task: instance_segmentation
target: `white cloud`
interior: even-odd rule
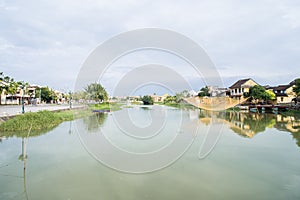
[[[14,77],[42,85],[47,84],[58,89],[63,84],[71,88],[81,64],[88,55],[96,46],[112,36],[122,32],[138,28],[151,27],[167,28],[184,34],[197,42],[206,49],[222,75],[227,79],[252,76],[259,79],[269,81],[275,84],[285,83],[300,75],[299,57],[300,53],[300,4],[294,1],[270,1],[266,0],[240,1],[235,0],[223,1],[214,0],[210,1],[160,1],[155,2],[150,0],[132,1],[101,1],[95,0],[81,1],[61,0],[45,1],[0,1],[0,70]],[[119,72],[110,71],[109,77],[119,77]],[[124,65],[131,66],[130,59]],[[279,74],[282,78],[278,79]]]

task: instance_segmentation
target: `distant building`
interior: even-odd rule
[[[291,103],[294,98],[296,97],[296,95],[293,91],[293,87],[295,86],[295,81],[292,81],[292,82],[286,85],[270,86],[266,86],[266,89],[271,90],[275,93],[276,97],[276,100],[278,104],[280,104]]]
[[[229,87],[230,95],[230,97],[237,99],[241,99],[245,92],[249,92],[250,87],[257,85],[260,85],[250,78],[247,79],[243,79],[239,80],[233,84],[233,85]]]
[[[220,88],[216,86],[208,86],[208,90],[209,90],[210,97],[217,97],[226,96],[226,94],[228,90],[227,88]]]
[[[198,95],[198,93],[196,91],[192,90],[188,91],[188,93],[189,97],[193,97]]]
[[[171,96],[169,94],[165,94],[161,96],[155,95],[156,94],[152,95],[151,96],[154,102],[160,102],[160,103],[164,102],[165,99],[169,96]]]

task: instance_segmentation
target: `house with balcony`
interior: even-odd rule
[[[245,79],[243,79],[239,80],[233,84],[233,85],[229,87],[229,91],[230,97],[235,99],[240,100],[243,96],[245,92],[249,92],[249,89],[254,86],[259,84],[254,81],[253,79],[249,78]]]

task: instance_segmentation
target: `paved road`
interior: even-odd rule
[[[63,105],[35,105],[37,106],[31,105],[25,105],[25,112],[36,112],[42,110],[48,110],[50,111],[68,109],[69,107],[68,103]],[[11,116],[19,114],[21,114],[21,109],[22,111],[21,105],[1,105],[0,108],[0,117]],[[74,105],[71,107],[75,108],[84,107],[81,105]]]

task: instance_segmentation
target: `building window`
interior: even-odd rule
[[[241,93],[241,88],[239,88],[239,93]]]
[[[235,92],[236,94],[238,92],[236,87]]]
[[[242,92],[244,92],[244,88],[242,88]]]
[[[281,98],[281,102],[283,102],[284,98],[282,96]]]

